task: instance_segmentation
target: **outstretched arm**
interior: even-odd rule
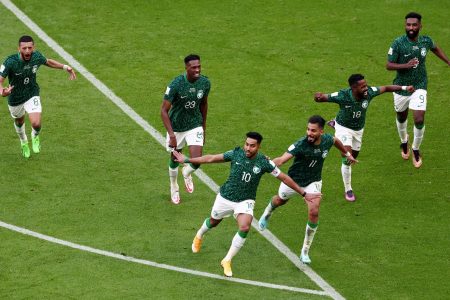
[[[328,94],[323,93],[319,92],[316,92],[314,96],[314,100],[317,102],[327,102],[328,100]]]
[[[299,194],[307,201],[311,201],[317,197],[321,197],[321,193],[306,193],[306,191],[297,184],[291,177],[286,174],[282,172],[280,172],[280,173],[277,177],[278,179],[288,186],[293,189]]]
[[[172,152],[175,157],[177,162],[184,163],[202,164],[207,163],[217,163],[224,162],[224,154],[206,155],[199,157],[191,158],[187,158],[181,153],[175,150]]]
[[[66,71],[70,74],[69,76],[69,80],[73,80],[76,79],[76,75],[75,72],[72,67],[69,66],[61,63],[55,60],[51,59],[47,59],[46,65],[49,67],[58,69],[62,69]]]
[[[334,146],[341,151],[342,156],[344,156],[348,159],[346,160],[352,164],[359,162],[354,158],[353,158],[352,154],[348,151],[347,150],[340,140],[334,137],[333,138],[334,142]]]
[[[282,165],[293,157],[293,155],[287,152],[286,151],[283,155],[272,160],[275,164],[276,166],[280,166]]]
[[[450,61],[448,57],[446,55],[441,48],[436,45],[435,44],[435,48],[432,48],[431,51],[443,61],[447,63],[448,66],[450,66]]]
[[[415,90],[414,86],[410,85],[410,86],[389,85],[387,86],[381,86],[380,89],[380,94],[382,94],[386,92],[392,92],[396,91],[405,90],[409,92],[409,93],[413,93]]]

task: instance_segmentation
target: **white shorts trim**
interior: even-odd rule
[[[213,207],[211,211],[211,217],[218,220],[233,215],[235,219],[238,214],[244,213],[253,216],[253,212],[255,200],[249,199],[239,202],[234,202],[226,199],[222,197],[219,192],[216,197]]]
[[[40,113],[42,112],[42,108],[40,98],[40,96],[34,96],[25,102],[16,106],[12,106],[8,105],[9,110],[12,118],[16,119],[19,118],[23,117],[26,113],[30,114],[31,113]]]
[[[351,150],[360,151],[362,144],[362,140],[363,136],[364,128],[360,130],[356,131],[343,126],[342,126],[336,122],[335,125],[335,137],[339,139],[343,144],[345,146],[349,146],[353,149]]]
[[[297,192],[282,182],[280,185],[278,192],[278,195],[281,199],[286,200],[290,199],[292,196],[298,194]],[[303,187],[302,187],[305,191],[307,193],[319,193],[321,192],[322,184],[322,180],[314,182],[313,182],[308,185],[309,186]]]
[[[427,91],[423,89],[417,89],[414,93],[408,96],[398,95],[400,94],[393,93],[394,97],[394,108],[396,112],[402,112],[409,108],[409,109],[414,110],[426,111],[427,101]]]
[[[177,142],[177,149],[182,149],[185,145],[192,146],[203,146],[204,144],[204,134],[203,127],[199,127],[183,132],[174,132]],[[169,136],[167,132],[166,137],[166,148],[167,152],[172,150],[169,146]]]

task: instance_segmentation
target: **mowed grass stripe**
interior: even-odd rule
[[[73,67],[115,104],[163,146],[164,146],[164,139],[161,134],[140,116],[129,106],[90,72],[79,63],[73,56],[68,53],[57,43],[50,37],[36,24],[18,8],[12,2],[5,0],[1,0],[2,4],[12,12],[51,48],[69,63]],[[335,299],[344,299],[337,291],[310,268],[300,268],[307,276],[326,292],[326,294]],[[199,170],[196,175],[209,187],[215,192],[218,190],[218,185],[203,172]],[[287,247],[283,244],[285,251],[281,251],[293,264],[299,267],[298,259],[294,253]],[[281,243],[281,241],[272,239],[270,235],[264,236],[274,245]],[[253,225],[255,228],[256,221]],[[281,248],[276,246],[278,250]]]

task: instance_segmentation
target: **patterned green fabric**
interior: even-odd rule
[[[417,89],[427,89],[427,75],[425,61],[426,63],[426,56],[429,50],[436,47],[432,39],[428,36],[419,36],[417,42],[410,41],[406,34],[394,40],[388,52],[388,61],[393,63],[404,64],[416,57],[419,61],[418,67],[400,70],[397,70],[397,74],[393,82],[395,85],[413,85]],[[397,94],[404,95],[410,95],[407,91],[396,91]]]
[[[368,94],[365,99],[359,100],[354,99],[351,88],[342,89],[338,92],[333,93],[328,96],[328,101],[333,102],[339,104],[340,108],[336,118],[336,122],[340,125],[350,129],[356,130],[360,130],[364,128],[367,110],[370,103],[374,97],[380,95],[380,89],[377,87],[372,87],[368,86]]]
[[[8,56],[0,68],[0,77],[9,78],[9,84],[14,87],[11,94],[8,97],[8,104],[11,106],[16,106],[24,103],[34,96],[39,96],[40,89],[36,79],[37,75],[37,71],[41,65],[46,64],[47,60],[39,51],[34,51],[29,61],[23,61],[19,53]]]
[[[264,154],[259,153],[252,159],[247,158],[243,149],[237,146],[234,150],[231,150],[224,153],[224,157],[225,161],[230,161],[230,174],[226,182],[221,186],[220,191],[221,196],[228,200],[235,202],[239,202],[250,199],[256,199],[256,192],[261,178],[264,173],[276,172],[278,169],[272,161],[268,160]]]
[[[185,74],[177,77],[170,83],[165,92],[164,99],[170,102],[172,106],[169,112],[169,116],[171,121],[174,132],[182,132],[190,130],[203,125],[203,118],[200,109],[200,105],[204,99],[208,96],[211,85],[209,79],[205,76],[201,75],[199,79],[192,83],[188,81]]]
[[[287,152],[294,156],[294,161],[288,171],[288,175],[301,187],[305,187],[311,183],[322,179],[321,175],[324,161],[327,156],[330,149],[333,146],[334,142],[333,136],[329,134],[323,134],[321,137],[321,143],[318,145],[308,143],[307,137],[303,137],[289,147]]]

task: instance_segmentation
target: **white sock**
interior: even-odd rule
[[[414,150],[419,150],[421,144],[423,139],[425,129],[425,125],[422,129],[417,129],[414,125],[414,138],[412,146],[413,151]]]
[[[302,253],[307,255],[311,246],[313,239],[318,227],[313,228],[307,223],[305,231],[305,236],[302,249]]]
[[[182,173],[184,177],[187,177],[195,171],[197,169],[192,168],[191,164],[189,162],[187,165],[186,163],[182,170]]]
[[[38,132],[35,128],[32,127],[32,131],[31,134],[32,138],[34,138],[39,135],[40,132],[40,128]]]
[[[231,247],[230,248],[227,254],[224,259],[225,260],[227,261],[231,261],[234,256],[238,253],[240,249],[244,244],[246,240],[246,238],[242,238],[239,234],[240,233],[236,233],[232,241]]]
[[[396,119],[397,128],[398,132],[401,142],[402,143],[406,143],[407,141],[407,119],[405,122],[401,123]]]
[[[14,125],[16,132],[18,135],[21,142],[22,143],[27,143],[28,141],[26,134],[25,127],[25,123],[20,127],[17,126],[15,122]]]
[[[350,166],[343,164],[341,166],[341,171],[344,185],[345,189],[346,192],[350,190],[352,190],[351,183],[351,166]]]
[[[202,239],[203,235],[212,228],[210,228],[207,226],[207,222],[209,221],[209,218],[206,218],[201,227],[197,232],[196,234],[197,238]]]
[[[177,187],[177,181],[178,171],[178,167],[174,169],[173,169],[169,167],[169,175],[171,187]]]
[[[264,217],[265,219],[269,219],[272,214],[273,213],[275,209],[272,205],[272,200],[270,200],[262,216],[260,217],[262,218]]]

